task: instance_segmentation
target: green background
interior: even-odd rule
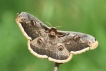
[[[67,63],[62,64],[59,69],[59,71],[106,71],[106,0],[0,0],[0,71],[53,71],[54,63],[47,60],[48,59],[43,59],[35,57],[35,56],[30,53],[27,47],[27,40],[22,34],[18,26],[15,21],[16,15],[17,12],[24,11],[30,13],[35,16],[48,25],[46,22],[48,22],[52,24],[54,26],[62,26],[62,27],[57,29],[61,30],[70,31],[74,31],[86,33],[94,36],[99,41],[99,45],[97,49],[90,51],[88,51],[82,54],[78,55],[74,55],[72,59]]]

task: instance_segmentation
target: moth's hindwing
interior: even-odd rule
[[[91,49],[91,50],[96,48],[98,45],[98,41],[92,36],[87,34],[76,32],[60,31],[55,28],[49,27],[47,26],[39,20],[30,14],[25,12],[20,12],[17,17],[16,20],[16,21],[25,37],[28,39],[28,48],[32,54],[33,54],[38,57],[43,58],[48,58],[48,60],[59,63],[64,63],[69,61],[70,60],[71,60],[73,54],[79,54],[88,50]]]

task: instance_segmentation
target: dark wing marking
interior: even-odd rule
[[[20,12],[17,17],[16,20],[16,21],[24,35],[27,39],[33,39],[39,36],[40,32],[39,33],[39,29],[43,29],[47,30],[48,29],[47,26],[38,19],[32,15],[26,12]]]
[[[88,50],[91,49],[91,50],[96,48],[98,45],[98,41],[92,36],[87,34],[76,32],[69,32],[63,31],[65,32],[61,31],[57,31],[65,34],[66,32],[66,35],[62,37],[60,37],[62,41],[64,44],[64,45],[67,49],[67,50],[73,54],[79,54]]]

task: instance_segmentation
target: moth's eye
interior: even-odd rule
[[[76,41],[80,40],[80,37],[76,35],[72,38]]]
[[[58,48],[59,51],[62,51],[64,49],[63,45],[59,45]]]
[[[43,41],[41,41],[43,40],[39,38],[37,41],[38,44],[41,45]]]

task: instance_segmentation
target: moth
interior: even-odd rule
[[[46,58],[51,61],[58,63],[64,63],[70,61],[72,58],[73,54],[80,54],[86,51],[94,49],[98,46],[98,41],[92,36],[84,33],[69,31],[62,31],[58,30],[54,27],[49,27],[42,22],[38,19],[32,15],[26,12],[22,12],[18,13],[18,14],[16,18],[16,22],[21,30],[23,34],[28,40],[28,48],[31,53],[36,56],[40,58]]]

